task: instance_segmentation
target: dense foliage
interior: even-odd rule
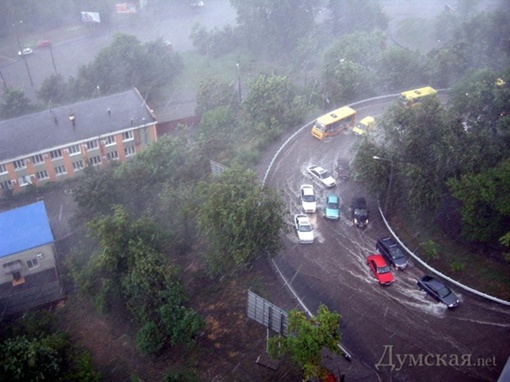
[[[259,257],[273,257],[277,255],[282,245],[279,232],[285,227],[284,214],[284,206],[279,194],[270,188],[261,186],[255,173],[241,168],[233,168],[222,173],[209,181],[199,185],[199,190],[201,205],[197,206],[198,222],[202,235],[209,241],[210,247],[207,258],[210,273],[215,276],[232,274],[246,267]]]
[[[163,253],[163,242],[158,234],[158,230],[148,218],[132,219],[121,206],[114,206],[113,215],[90,221],[88,225],[92,236],[98,242],[98,246],[84,269],[75,269],[76,281],[84,295],[89,296],[102,310],[108,310],[120,301],[140,325],[136,340],[138,349],[144,354],[155,354],[165,346],[181,344],[191,347],[194,337],[203,326],[202,318],[193,310],[185,307],[186,295],[177,275],[177,269],[168,260]]]
[[[320,304],[318,311],[317,316],[307,319],[304,313],[293,309],[289,314],[288,333],[286,337],[281,336],[273,337],[268,340],[268,351],[271,357],[276,358],[280,358],[284,356],[289,356],[292,361],[302,368],[304,380],[315,378],[325,378],[327,371],[321,364],[323,348],[327,348],[334,353],[339,354],[340,352],[338,345],[341,339],[340,335],[338,331],[340,316],[338,313],[329,311],[325,304]]]
[[[34,312],[12,321],[3,322],[0,333],[0,380],[5,381],[30,381],[95,382],[100,380],[100,376],[94,369],[88,353],[82,351],[73,345],[67,333],[57,329],[57,318],[53,314],[42,312]]]

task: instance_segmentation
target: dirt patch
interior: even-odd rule
[[[158,356],[145,357],[136,352],[135,343],[136,324],[127,320],[125,315],[120,313],[103,315],[95,311],[91,305],[72,295],[61,312],[63,327],[81,347],[89,350],[96,366],[106,381],[125,381],[135,377],[145,381],[161,381],[169,370],[194,370],[199,380],[230,381],[295,381],[300,379],[300,372],[286,364],[272,363],[265,354],[267,330],[260,324],[248,318],[246,314],[247,292],[249,288],[284,309],[290,309],[293,300],[287,293],[280,279],[276,276],[267,260],[260,260],[251,270],[235,280],[216,284],[205,276],[194,278],[193,289],[190,298],[190,304],[205,318],[206,327],[197,339],[197,346],[189,351],[179,347],[167,349]],[[190,266],[186,271],[200,274],[200,270]],[[266,366],[259,365],[265,362]]]

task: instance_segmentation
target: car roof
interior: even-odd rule
[[[386,262],[382,256],[383,255],[378,254],[375,254],[368,256],[368,260],[373,260],[375,263],[377,267],[382,267],[387,266]]]
[[[390,246],[396,245],[396,243],[393,239],[392,237],[388,236],[386,237],[380,238],[378,241],[385,244],[385,245]]]
[[[314,170],[318,172],[325,172],[326,170],[320,166],[316,165],[312,166],[309,167],[310,170]]]
[[[313,186],[306,184],[301,186],[301,190],[302,190],[306,193],[313,194],[314,192]]]

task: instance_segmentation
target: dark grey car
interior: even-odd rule
[[[388,265],[393,265],[397,269],[403,270],[407,267],[408,263],[403,251],[399,245],[390,237],[384,237],[377,240],[376,245],[376,249],[385,259]]]
[[[445,304],[449,308],[456,308],[459,304],[459,299],[445,284],[431,276],[426,275],[419,279],[417,284],[419,288],[426,291],[430,295],[438,301]]]

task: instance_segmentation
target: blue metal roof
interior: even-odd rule
[[[26,250],[50,243],[54,241],[44,202],[39,202],[0,213],[0,258]]]

